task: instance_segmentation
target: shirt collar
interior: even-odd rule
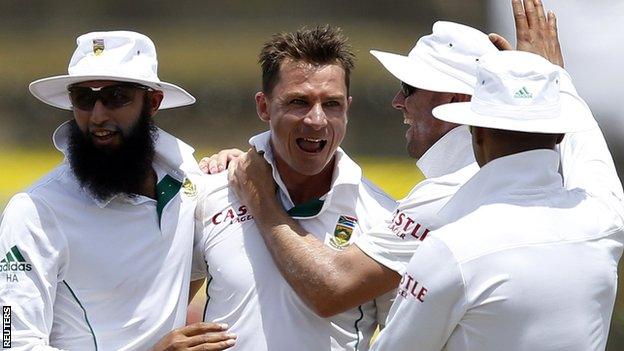
[[[333,174],[331,187],[329,192],[324,198],[326,204],[331,201],[333,190],[337,188],[353,186],[357,186],[361,183],[362,173],[361,168],[339,147],[335,154],[336,160]],[[275,181],[280,189],[281,193],[285,196],[289,206],[292,207],[294,206],[286,187],[280,176],[275,164],[275,160],[270,143],[271,134],[269,130],[254,136],[249,139],[249,144],[258,151],[263,151],[264,159],[268,162],[272,169],[272,174]]]
[[[558,172],[559,164],[559,154],[553,150],[539,149],[519,153],[499,158],[489,162],[485,165],[469,180],[465,183],[439,212],[440,217],[444,224],[454,221],[475,210],[480,206],[488,203],[503,202],[511,195],[529,198],[533,195],[558,190],[563,187],[563,181],[561,176]]]
[[[195,150],[190,146],[159,128],[157,128],[157,134],[155,142],[155,148],[154,163],[161,167],[165,172],[178,181],[182,182],[189,176],[203,176],[193,155]],[[66,121],[55,130],[52,137],[55,147],[65,155],[65,159],[67,162],[67,153],[70,130],[69,121]],[[133,203],[140,203],[146,200],[141,197],[129,197],[122,194],[115,195],[109,199],[104,200],[100,200],[94,197],[87,191],[85,191],[93,200],[98,206],[102,208],[106,206],[114,199],[118,197],[122,197]]]
[[[475,162],[471,141],[471,136],[468,126],[458,126],[447,133],[428,149],[416,163],[418,167],[427,178],[434,178],[453,173],[461,169],[470,164]]]

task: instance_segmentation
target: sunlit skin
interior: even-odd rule
[[[87,134],[94,144],[99,147],[108,147],[115,148],[120,146],[122,139],[120,134],[127,135],[139,119],[143,108],[144,95],[149,93],[149,100],[151,103],[150,111],[152,116],[155,114],[164,96],[161,91],[153,91],[147,92],[137,88],[134,93],[134,99],[130,104],[114,109],[110,109],[104,106],[100,100],[96,101],[92,111],[82,110],[76,107],[73,108],[74,118],[80,130]],[[119,82],[111,81],[87,81],[73,85],[79,87],[89,87],[96,88],[119,84]]]
[[[304,62],[289,61],[282,62],[280,69],[279,80],[268,97],[264,92],[258,92],[255,96],[258,114],[261,120],[269,123],[271,132],[271,145],[275,158],[276,166],[290,193],[291,197],[296,204],[325,194],[329,189],[334,166],[333,162],[335,152],[345,136],[347,121],[347,112],[352,100],[348,95],[344,68],[335,64],[317,66]]]
[[[404,123],[410,126],[405,135],[406,139],[406,147],[410,157],[418,159],[434,144],[449,131],[459,125],[443,121],[437,119],[433,116],[432,111],[435,107],[447,103],[469,101],[470,97],[467,95],[461,94],[437,92],[420,89],[416,89],[414,93],[406,97],[403,92],[399,89],[392,102],[392,106],[397,109],[403,111]]]

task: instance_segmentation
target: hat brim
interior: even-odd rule
[[[545,133],[560,134],[584,131],[596,128],[597,124],[587,104],[581,99],[565,92],[560,92],[561,106],[561,111],[559,115],[546,118],[518,119],[520,118],[510,116],[478,113],[473,110],[470,102],[452,103],[441,105],[433,109],[433,115],[438,119],[448,122],[472,126],[513,131],[536,133]]]
[[[173,84],[165,82],[156,82],[125,77],[121,77],[106,75],[74,76],[64,75],[40,79],[33,82],[29,85],[29,89],[33,96],[45,103],[55,107],[67,110],[71,110],[72,106],[67,89],[70,85],[87,81],[104,80],[136,83],[147,86],[155,90],[163,91],[164,97],[159,109],[166,109],[194,104],[196,99],[189,93],[182,88]]]
[[[375,50],[370,50],[370,53],[394,76],[401,81],[417,88],[430,91],[441,92],[459,93],[472,95],[474,91],[474,86],[443,72],[424,60],[414,56],[413,57]]]

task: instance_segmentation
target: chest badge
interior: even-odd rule
[[[196,185],[191,182],[187,177],[182,184],[183,192],[186,196],[193,198],[197,196],[197,192]]]
[[[343,249],[348,245],[354,230],[357,224],[357,218],[345,215],[340,215],[334,231],[333,236],[330,241],[331,246],[338,249]]]

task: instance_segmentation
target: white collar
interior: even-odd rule
[[[559,154],[553,150],[539,149],[519,153],[499,158],[489,162],[485,165],[469,180],[465,183],[439,212],[439,216],[445,224],[452,222],[475,210],[482,205],[499,201],[504,202],[507,196],[511,194],[515,196],[529,196],[563,189],[563,181],[561,176],[558,172],[559,164]]]
[[[362,173],[361,168],[339,147],[335,154],[336,159],[335,166],[332,178],[331,188],[324,198],[324,204],[321,212],[325,209],[327,204],[331,202],[332,194],[334,189],[349,186],[357,186],[361,183]],[[268,162],[272,169],[272,174],[275,181],[288,202],[288,206],[295,207],[286,187],[279,174],[274,162],[275,158],[270,145],[270,140],[271,134],[269,130],[254,136],[249,139],[249,144],[258,151],[264,151],[264,159]]]
[[[178,181],[183,182],[189,175],[198,176],[204,175],[199,168],[193,154],[195,150],[190,146],[159,128],[157,128],[157,136],[155,142],[155,148],[154,163],[164,169],[166,173]],[[70,121],[66,121],[55,130],[52,137],[55,147],[65,155],[67,161],[67,151],[70,129],[69,125]],[[94,200],[99,207],[104,207],[120,194],[105,200],[100,200],[94,197],[88,191],[84,191]],[[141,200],[131,200],[134,202]]]
[[[471,135],[469,131],[469,127],[461,125],[453,129],[448,132],[426,151],[420,159],[416,163],[418,167],[427,178],[434,178],[453,173],[475,162],[471,141]]]

